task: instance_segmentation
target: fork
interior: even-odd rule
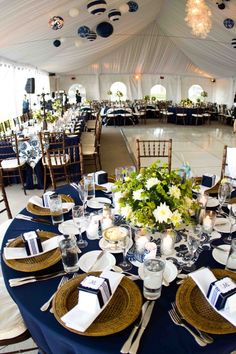
[[[172,309],[168,311],[169,315],[174,323],[179,326],[184,327],[194,338],[197,343],[202,347],[207,345],[207,343],[201,339],[201,337],[195,334],[188,326],[184,324],[178,314]]]
[[[50,306],[53,299],[57,291],[55,291],[48,300],[48,301],[43,304],[40,308],[40,310],[44,312],[45,311],[47,311]],[[68,281],[68,277],[67,276],[63,276],[61,280],[58,285],[57,290],[64,284]]]
[[[195,327],[194,327],[199,334],[200,336],[203,340],[204,341],[208,344],[214,343],[212,342],[214,341],[213,338],[211,336]],[[173,309],[179,316],[183,321],[184,319],[184,318],[180,313],[177,307],[175,302],[172,302],[171,304]]]

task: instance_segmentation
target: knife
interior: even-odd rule
[[[37,218],[35,218],[21,214],[18,214],[15,218],[20,220],[24,220],[33,222],[42,223],[50,225],[52,225],[51,221],[43,219]]]
[[[102,258],[106,251],[104,250],[102,250],[96,258],[94,262],[92,264],[87,271],[88,272],[92,271],[96,264],[97,264],[98,260],[100,260]]]
[[[30,283],[34,282],[47,280],[67,274],[63,271],[59,272],[58,272],[45,275],[39,276],[32,276],[20,278],[17,278],[9,279],[9,283],[10,287],[14,287],[19,286]]]
[[[155,303],[155,301],[151,301],[151,302],[146,311],[142,322],[141,327],[136,338],[131,347],[129,351],[129,354],[136,354],[138,350],[139,346],[140,340],[150,320],[151,316]]]

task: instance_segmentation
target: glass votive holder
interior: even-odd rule
[[[174,250],[174,247],[176,239],[176,233],[175,231],[171,229],[167,229],[161,236],[161,248],[160,246],[161,253],[162,255],[166,255],[167,256],[173,254]]]
[[[197,201],[201,208],[206,208],[208,200],[208,194],[204,193],[200,193],[199,195],[198,193],[197,200]]]
[[[231,244],[231,245],[228,257],[226,262],[226,266],[225,269],[235,272],[236,270],[236,239],[232,239]]]
[[[216,213],[213,211],[206,210],[204,215],[202,225],[204,233],[205,232],[209,234],[213,231],[214,225],[215,225]]]

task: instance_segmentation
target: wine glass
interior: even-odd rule
[[[232,238],[232,234],[233,228],[236,223],[236,204],[229,204],[228,207],[229,210],[228,219],[230,223],[230,230],[229,234],[225,239],[224,237],[224,242],[227,244],[231,244]]]
[[[189,272],[196,270],[196,266],[194,263],[195,259],[194,258],[196,252],[201,242],[201,228],[200,228],[197,226],[199,225],[195,226],[189,231],[187,238],[187,245],[189,253],[189,258],[188,262],[183,268],[184,271]]]
[[[78,229],[79,235],[79,237],[77,241],[77,244],[79,248],[83,248],[87,247],[88,243],[85,239],[84,241],[81,230],[83,223],[84,225],[85,220],[83,207],[77,205],[72,208],[72,213],[73,221],[75,225]]]
[[[218,197],[219,205],[218,212],[219,214],[222,213],[222,207],[224,203],[225,202],[227,197],[229,196],[230,192],[229,184],[228,183],[224,183],[219,186],[218,193]]]
[[[132,231],[131,226],[124,224],[126,225],[120,225],[121,228],[126,228],[127,232],[126,233],[122,233],[122,237],[118,242],[122,249],[123,253],[123,260],[117,265],[124,271],[128,271],[132,268],[132,264],[127,260],[127,253],[130,245],[130,241],[132,238]]]
[[[79,196],[79,197],[81,201],[83,206],[83,211],[85,215],[86,204],[87,202],[87,193],[84,186],[80,184],[78,184],[78,188],[77,189]]]

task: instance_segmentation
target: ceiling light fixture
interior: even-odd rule
[[[186,7],[186,11],[187,15],[185,18],[185,20],[188,25],[188,26],[192,28],[192,33],[196,36],[203,38],[206,38],[207,34],[209,33],[212,26],[211,16],[211,12],[208,6],[206,5],[205,0],[187,0]]]

